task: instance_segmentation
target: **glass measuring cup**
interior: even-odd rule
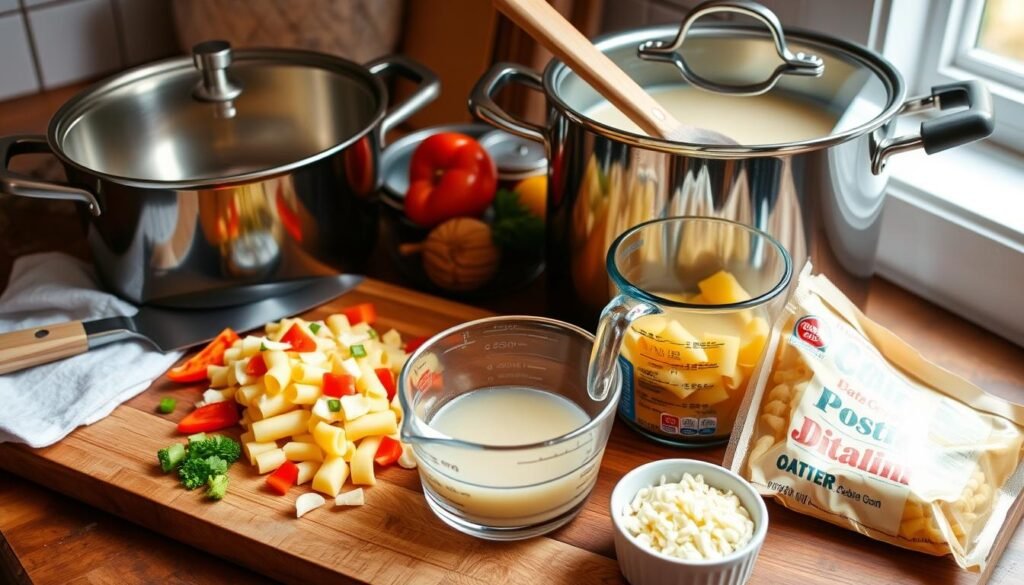
[[[564,525],[577,515],[594,485],[620,393],[619,371],[612,372],[608,393],[600,400],[591,400],[587,385],[587,369],[594,336],[573,325],[538,316],[501,316],[464,323],[433,336],[412,354],[399,376],[399,394],[404,414],[400,437],[414,449],[426,501],[438,517],[459,531],[490,540],[517,540],[544,534]],[[475,420],[485,427],[483,439],[467,440],[468,434],[441,431],[431,425],[450,420],[455,405],[467,405],[474,399],[484,413]],[[519,435],[536,438],[543,429],[529,428],[535,421],[565,414],[577,417],[570,428],[543,440],[517,441]],[[481,400],[496,393],[528,393],[532,409],[509,409],[496,400],[492,409]]]
[[[589,372],[590,388],[597,400],[608,390],[603,383],[621,362],[623,377],[619,414],[626,423],[648,437],[667,444],[693,446],[726,442],[755,365],[760,359],[772,320],[781,306],[781,294],[788,287],[792,274],[791,257],[781,244],[765,232],[740,223],[708,217],[672,217],[642,223],[621,234],[612,244],[607,255],[607,270],[619,294],[602,311]]]

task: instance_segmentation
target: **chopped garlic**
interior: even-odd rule
[[[202,402],[205,404],[209,404],[226,401],[229,397],[222,391],[215,389],[207,389],[202,396]]]
[[[702,475],[693,476],[687,472],[678,483],[666,483],[663,475],[659,485],[641,489],[623,511],[623,522],[628,532],[644,545],[666,555],[689,560],[717,559],[730,554],[746,545],[752,538],[754,526],[749,513],[743,506],[738,497],[730,491],[722,491],[706,484]]]
[[[409,469],[417,468],[417,461],[411,445],[402,443],[402,448],[403,450],[401,455],[397,461],[402,468]]]
[[[300,518],[305,514],[314,509],[324,505],[326,501],[324,497],[316,493],[311,492],[302,495],[297,498],[295,502],[296,510],[296,517]]]
[[[358,488],[338,494],[335,498],[335,506],[361,506],[365,504],[363,488]]]
[[[361,416],[370,412],[372,404],[366,396],[360,394],[344,395],[340,398],[341,408],[346,422],[351,421]]]

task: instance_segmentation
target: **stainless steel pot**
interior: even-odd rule
[[[751,1],[710,1],[695,8],[680,27],[660,26],[618,33],[596,40],[597,46],[645,88],[684,85],[727,94],[741,108],[746,102],[733,96],[768,95],[797,100],[828,111],[837,121],[832,131],[800,141],[731,146],[675,143],[616,128],[589,117],[588,110],[605,101],[563,63],[552,59],[542,76],[517,64],[497,64],[476,83],[469,106],[479,118],[508,131],[546,144],[549,157],[547,256],[549,302],[559,316],[590,325],[611,294],[604,263],[609,245],[623,231],[643,221],[666,216],[703,215],[728,218],[766,230],[788,248],[797,267],[810,255],[818,270],[826,273],[857,299],[866,292],[865,279],[873,272],[886,184],[885,162],[890,155],[917,148],[933,153],[988,136],[993,129],[992,106],[987,90],[976,81],[933,87],[931,95],[906,100],[903,79],[889,62],[863,47],[813,32],[783,29],[771,11]],[[510,114],[495,104],[494,95],[511,82],[545,93],[548,109],[546,125],[535,125]],[[963,107],[968,109],[922,122],[919,134],[894,137],[896,117],[904,113],[932,108]],[[691,27],[698,17],[717,11],[739,12],[760,19],[765,28],[723,25]]]
[[[54,114],[46,136],[13,136],[0,139],[0,192],[27,197],[66,199],[81,202],[92,214],[87,236],[100,277],[109,289],[133,302],[196,306],[232,304],[270,295],[292,279],[356,269],[370,254],[377,235],[379,160],[384,134],[437,96],[440,84],[433,73],[401,55],[386,57],[363,66],[334,56],[298,50],[262,49],[232,51],[226,42],[212,41],[195,46],[193,57],[175,58],[134,69],[95,85],[74,97]],[[7,169],[11,158],[24,153],[54,153],[64,165],[68,184],[40,182]],[[393,74],[411,78],[419,86],[409,98],[388,110],[388,92],[381,78]]]

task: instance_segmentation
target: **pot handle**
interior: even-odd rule
[[[644,60],[667,62],[675,65],[685,79],[694,86],[713,92],[740,96],[759,95],[773,88],[782,75],[819,76],[824,72],[824,61],[820,56],[802,52],[793,53],[788,47],[782,26],[776,15],[768,8],[752,0],[708,0],[694,7],[684,19],[674,40],[670,44],[660,40],[649,40],[642,43],[637,50],[638,56]],[[759,21],[767,27],[781,62],[767,79],[761,82],[744,85],[732,85],[719,83],[700,76],[689,67],[679,51],[691,27],[702,17],[716,13],[735,13],[745,15]]]
[[[418,62],[401,55],[389,55],[367,63],[366,66],[370,73],[376,76],[388,75],[392,72],[405,77],[418,84],[416,91],[402,102],[396,105],[386,114],[381,123],[381,132],[382,136],[402,122],[436,99],[440,92],[440,81],[434,73]]]
[[[509,82],[517,82],[537,91],[544,91],[541,75],[529,69],[515,63],[496,63],[477,82],[471,92],[468,104],[470,111],[478,118],[498,128],[529,140],[545,143],[544,127],[514,117],[494,102],[493,96]]]
[[[13,157],[24,154],[47,154],[51,152],[45,137],[36,135],[17,135],[0,138],[0,193],[18,196],[38,198],[67,200],[85,203],[93,216],[99,216],[101,212],[100,207],[94,195],[86,190],[66,185],[42,181],[9,170],[8,165]]]
[[[929,155],[989,137],[994,132],[995,122],[991,94],[984,84],[976,80],[965,80],[932,87],[930,95],[911,98],[903,104],[899,114],[912,113],[932,109],[967,108],[957,112],[921,122],[918,133],[891,138],[881,142],[872,156],[872,171],[876,176],[883,171],[889,157],[895,154],[921,148]]]

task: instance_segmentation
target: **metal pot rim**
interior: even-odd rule
[[[878,76],[886,86],[889,100],[884,109],[869,121],[848,130],[817,139],[787,143],[749,146],[704,145],[673,142],[622,130],[594,120],[575,110],[564,101],[555,89],[562,76],[573,73],[569,67],[554,57],[545,67],[543,77],[545,93],[561,114],[592,132],[636,147],[674,154],[718,158],[744,158],[752,156],[791,155],[828,148],[875,130],[898,114],[903,105],[906,89],[903,79],[896,67],[879,54],[851,42],[801,28],[787,27],[785,31],[787,39],[795,40],[851,56]],[[641,42],[656,38],[672,39],[678,31],[678,25],[660,25],[606,34],[594,39],[594,43],[601,51],[627,46],[638,46]],[[689,33],[704,36],[728,34],[754,35],[770,38],[770,34],[762,28],[742,25],[697,25]]]
[[[360,64],[335,56],[308,50],[280,48],[254,48],[234,50],[235,60],[241,62],[263,61],[275,64],[295,64],[326,69],[357,77],[371,88],[378,102],[376,110],[366,126],[343,141],[325,150],[295,161],[265,169],[215,178],[178,181],[151,180],[108,174],[85,166],[67,156],[62,147],[63,136],[71,127],[81,111],[110,91],[180,69],[193,69],[192,57],[187,56],[175,57],[133,68],[97,83],[78,93],[62,105],[51,117],[46,136],[51,150],[62,163],[107,181],[138,188],[186,190],[195,190],[236,185],[264,180],[285,174],[330,156],[350,146],[364,137],[381,123],[386,113],[388,102],[388,92],[382,81]]]

